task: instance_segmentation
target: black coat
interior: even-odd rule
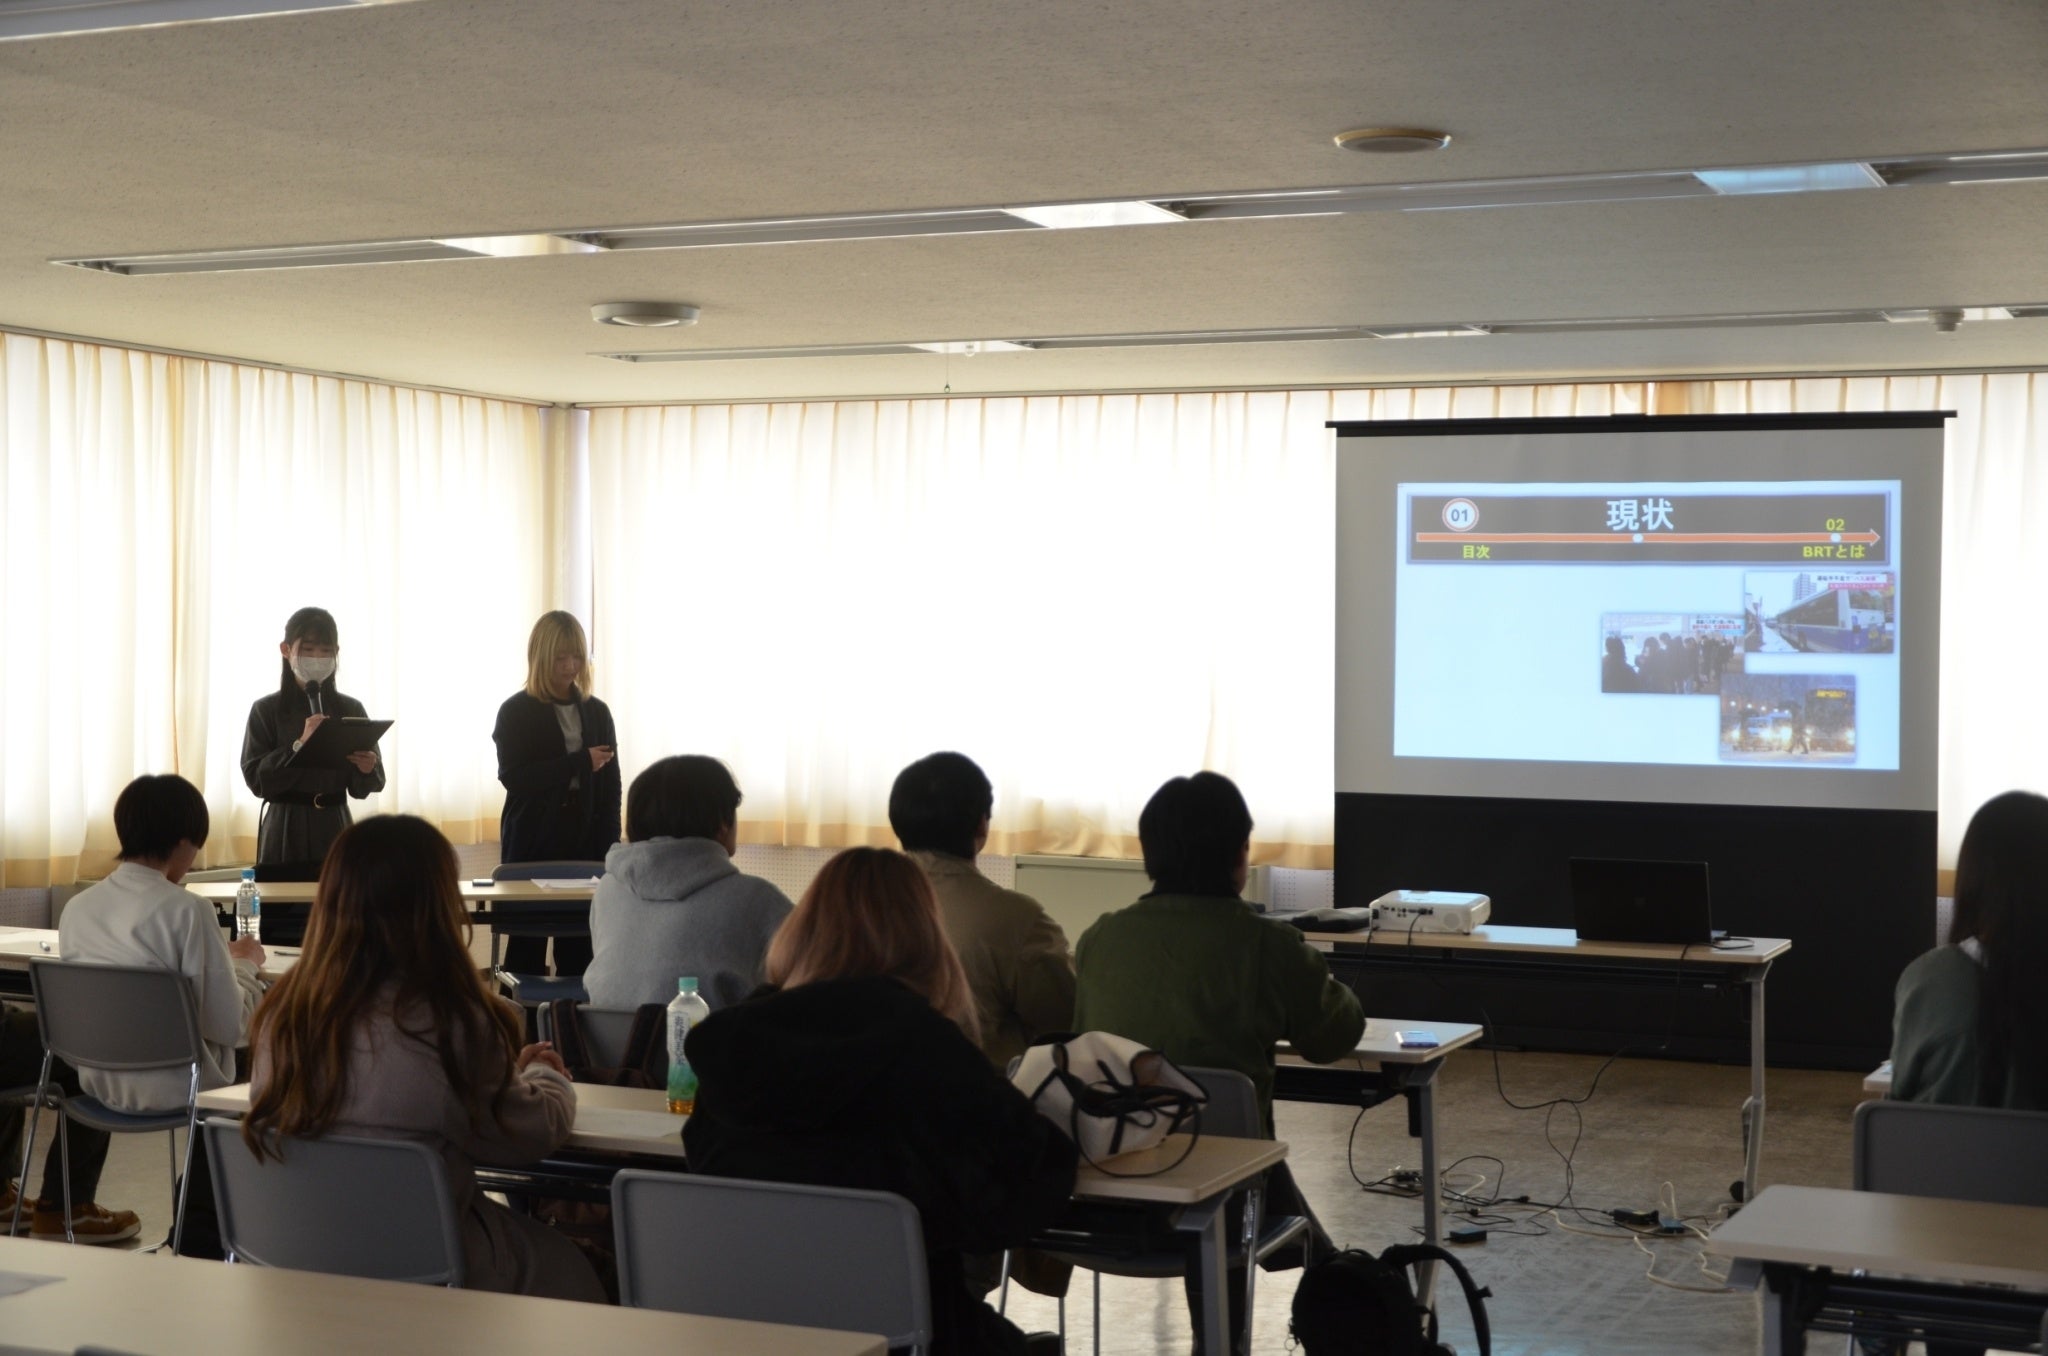
[[[336,769],[286,767],[312,708],[304,690],[293,684],[256,700],[248,717],[240,762],[245,781],[252,793],[266,802],[260,827],[257,862],[318,863],[352,818],[344,798],[362,799],[384,788],[387,779],[381,758],[371,773],[359,773],[352,766]],[[335,690],[331,678],[321,685],[322,710],[330,717],[365,717],[363,703]]]
[[[616,759],[593,774],[587,750],[593,746],[616,746],[615,724],[607,706],[598,698],[576,694],[581,711],[583,752],[567,753],[553,704],[520,692],[501,704],[493,734],[498,756],[498,778],[508,792],[501,820],[500,860],[506,863],[563,860],[602,862],[611,846],[620,840],[621,778]]]
[[[691,1171],[724,1176],[896,1192],[918,1206],[928,1253],[936,1355],[1023,1351],[1022,1335],[967,1288],[961,1256],[1020,1245],[1063,1212],[1072,1194],[1077,1154],[1073,1143],[1003,1078],[961,1031],[907,986],[883,977],[818,982],[760,996],[714,1013],[688,1034],[686,1050],[700,1081],[695,1107],[682,1132]]]

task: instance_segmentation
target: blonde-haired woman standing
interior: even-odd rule
[[[616,738],[612,715],[604,702],[588,694],[590,674],[585,633],[573,614],[553,610],[539,618],[529,638],[526,686],[500,706],[493,735],[498,757],[498,776],[507,793],[501,820],[501,860],[505,863],[562,860],[602,861],[620,837],[621,779],[614,759]],[[545,939],[512,938],[507,940],[503,966],[514,973],[545,974]],[[592,955],[588,937],[554,939],[557,974],[582,975]]]

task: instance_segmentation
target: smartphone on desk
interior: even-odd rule
[[[1398,1046],[1402,1049],[1424,1050],[1437,1048],[1440,1043],[1438,1037],[1430,1031],[1398,1031],[1394,1033]]]
[[[491,878],[475,878],[470,881],[471,888],[488,888],[493,886],[496,882]]]

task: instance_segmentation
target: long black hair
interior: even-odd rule
[[[338,647],[338,630],[333,616],[323,608],[305,607],[294,612],[286,622],[283,642],[287,647],[301,640]],[[289,698],[296,694],[303,701],[303,688],[292,671],[289,656],[282,656],[281,661],[280,691]],[[331,690],[332,680],[331,675],[324,687]]]
[[[2037,1096],[2048,1087],[2048,987],[2042,984],[2042,970],[2048,966],[2048,798],[2027,792],[2008,792],[1989,801],[1973,815],[1959,851],[1949,943],[1959,944],[1974,937],[1981,948],[1982,976],[1977,1024],[1979,1056],[1978,1103],[2003,1106],[2017,1086]]]

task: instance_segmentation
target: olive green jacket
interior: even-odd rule
[[[1182,1066],[1234,1069],[1250,1077],[1270,1128],[1275,1043],[1285,1040],[1307,1061],[1330,1062],[1351,1053],[1362,1034],[1365,1020],[1357,995],[1330,976],[1326,962],[1291,924],[1261,917],[1238,898],[1154,894],[1100,919],[1082,935],[1077,947],[1076,1029],[1110,1031],[1159,1050]]]
[[[1892,1099],[1963,1105],[1980,1105],[1978,1015],[1982,967],[1962,946],[1945,945],[1921,955],[1904,970],[1895,989]],[[2038,1086],[2025,1069],[2009,1068],[1992,1104],[2015,1109],[2048,1110],[2048,1087]]]

